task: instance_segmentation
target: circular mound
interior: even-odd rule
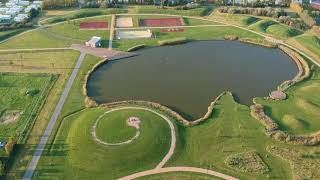
[[[280,91],[274,91],[270,93],[270,98],[274,99],[275,100],[282,100],[286,99],[286,94],[284,92]]]
[[[84,179],[92,179],[93,173],[96,179],[117,179],[132,173],[150,169],[155,167],[160,163],[169,151],[171,142],[171,136],[170,129],[166,121],[156,114],[145,110],[135,109],[126,109],[115,111],[105,116],[105,123],[110,122],[117,122],[117,120],[122,120],[123,126],[128,129],[132,129],[134,134],[136,132],[135,128],[131,127],[126,124],[129,117],[139,117],[142,123],[140,123],[140,136],[131,143],[129,144],[118,146],[108,146],[100,144],[93,140],[92,135],[92,128],[98,118],[106,112],[106,109],[102,108],[90,108],[80,112],[76,115],[69,118],[67,122],[62,128],[68,127],[65,143],[68,150],[67,152],[65,170],[64,175],[66,179],[74,179],[74,177],[80,177]],[[112,134],[119,133],[119,129],[112,129],[107,134],[109,140]],[[122,133],[130,138],[133,133]],[[126,138],[122,135],[121,139]]]
[[[136,117],[132,117],[131,118],[130,113],[118,113],[114,110],[110,110],[101,115],[96,121],[93,127],[92,134],[95,141],[101,144],[108,145],[121,145],[128,144],[132,142],[137,138],[139,137],[140,133],[140,119]]]
[[[291,115],[285,114],[287,115],[284,115],[282,119],[283,123],[283,124],[292,129],[304,129],[306,128],[306,124],[304,122],[292,115]]]

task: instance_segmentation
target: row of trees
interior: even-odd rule
[[[316,25],[316,21],[310,16],[308,10],[304,10],[303,7],[301,7],[297,2],[293,2],[290,4],[290,8],[295,11],[295,12],[299,14],[300,17],[304,22],[306,24],[310,27],[314,27],[312,26]]]
[[[265,8],[257,8],[239,7],[223,7],[218,9],[218,11],[222,13],[237,14],[249,14],[257,16],[264,16],[273,17],[277,18],[281,16],[286,16],[287,14],[283,9],[279,8],[273,8],[269,7]]]
[[[263,8],[253,8],[235,7],[223,7],[218,9],[218,11],[222,13],[237,14],[248,14],[256,16],[264,16],[276,18],[279,22],[285,24],[294,28],[304,30],[308,28],[308,27],[305,22],[301,20],[296,18],[292,18],[288,16],[287,15],[287,14],[283,9],[279,8],[269,8],[271,7]]]

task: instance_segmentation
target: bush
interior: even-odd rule
[[[16,143],[13,137],[10,137],[8,141],[5,146],[5,150],[8,155],[10,155],[13,150],[15,143]]]
[[[316,21],[311,17],[309,16],[308,11],[303,9],[298,3],[294,2],[293,1],[290,5],[290,8],[295,11],[295,12],[299,14],[300,17],[304,22],[306,24],[310,27],[314,27],[312,26],[316,25]]]

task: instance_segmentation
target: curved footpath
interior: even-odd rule
[[[190,172],[204,174],[217,177],[228,180],[237,180],[237,178],[214,171],[207,169],[198,168],[192,167],[168,167],[166,168],[154,169],[136,173],[125,177],[120,178],[119,180],[130,180],[146,176],[159,174],[163,173],[178,172]]]

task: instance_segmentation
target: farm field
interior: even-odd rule
[[[38,164],[34,172],[33,179],[116,179],[138,172],[153,169],[169,155],[164,167],[188,166],[212,170],[241,179],[318,179],[320,175],[318,170],[320,149],[319,145],[311,146],[296,145],[275,141],[266,134],[264,126],[250,115],[250,107],[237,103],[237,96],[226,93],[212,105],[213,111],[204,122],[190,126],[182,124],[180,118],[156,105],[128,104],[118,104],[114,106],[124,108],[129,106],[140,109],[122,109],[107,114],[94,126],[99,117],[114,107],[96,105],[84,94],[88,75],[102,59],[86,53],[84,58],[52,132]],[[111,24],[111,14],[115,14],[119,17],[133,17],[133,29],[139,27],[139,19],[172,18],[164,14],[182,16],[184,25],[197,27],[184,27],[178,32],[166,31],[166,28],[152,28],[154,37],[149,39],[113,40],[112,49],[126,52],[134,46],[143,45],[148,48],[158,46],[163,42],[179,40],[180,42],[202,40],[223,40],[233,37],[266,43],[264,37],[247,30],[224,24],[225,22],[233,24],[280,39],[294,42],[304,48],[302,51],[320,61],[320,47],[319,38],[278,23],[268,18],[240,15],[214,14],[206,18],[219,21],[218,23],[184,16],[204,16],[210,14],[214,7],[209,6],[188,10],[177,10],[166,7],[162,9],[152,6],[131,6],[117,9],[110,8],[75,9],[48,12],[41,20],[42,27],[13,38],[6,42],[0,44],[0,95],[5,98],[0,99],[0,141],[23,134],[15,154],[9,161],[9,166],[6,170],[6,179],[21,179],[35,151],[41,137],[59,100],[79,56],[80,52],[68,49],[73,44],[82,44],[93,36],[102,36],[102,47],[108,47],[110,29],[86,30],[80,28],[81,22],[103,22]],[[308,135],[318,132],[320,128],[320,98],[316,96],[320,89],[320,68],[308,60],[312,73],[311,77],[285,90],[287,97],[284,101],[273,101],[258,97],[256,101],[264,106],[266,114],[278,124],[281,130],[291,135]],[[187,172],[175,172],[148,176],[137,179],[219,179],[209,175]],[[139,131],[140,135],[127,144],[115,146],[103,144],[93,137],[93,128],[99,140],[112,143],[124,142],[134,136]],[[167,117],[174,126],[176,141],[172,157],[170,153],[172,138],[169,133],[173,131],[163,117]],[[15,31],[0,32],[0,41],[20,33],[28,29],[22,29]],[[142,121],[139,128],[128,127],[127,120],[135,116]],[[12,49],[29,49],[33,51],[5,51]],[[0,156],[6,157],[5,149],[0,149]],[[143,15],[131,15],[126,13],[143,13]],[[144,110],[140,108],[146,108],[159,114]],[[47,50],[41,48],[65,48]],[[208,27],[203,25],[226,25]]]
[[[7,73],[0,73],[0,85],[1,83],[0,94],[1,98],[0,103],[0,137],[1,141],[6,141],[8,137],[12,137],[19,141],[23,141],[34,123],[34,121],[51,88],[57,77],[49,74],[29,74]]]

